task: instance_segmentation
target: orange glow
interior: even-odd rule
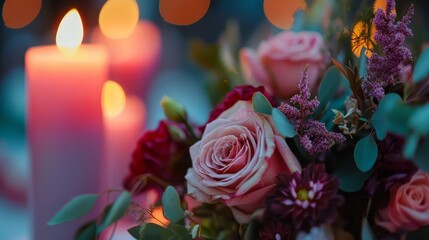
[[[386,0],[375,0],[373,7],[374,12],[376,12],[376,10],[380,8],[385,12],[386,12]],[[393,12],[396,16],[396,10],[394,7]]]
[[[145,221],[145,222],[149,223],[153,223],[159,225],[167,225],[169,224],[169,220],[165,218],[163,214],[162,207],[157,207],[153,209],[152,214],[154,217],[155,218],[150,218]]]
[[[82,42],[83,38],[83,26],[81,18],[77,10],[76,9],[72,9],[65,15],[59,25],[56,36],[56,44],[60,51],[68,55],[73,53],[77,51]]]
[[[294,15],[297,10],[306,8],[306,4],[305,0],[264,0],[264,11],[265,15],[270,22],[277,27],[282,29],[287,30],[291,28],[294,21]]]
[[[2,14],[3,20],[5,24],[8,28],[14,29],[18,29],[26,26],[32,22],[39,14],[41,8],[42,0],[6,0],[3,5]]]
[[[99,25],[102,32],[107,38],[114,39],[122,39],[128,37],[134,30],[139,20],[139,8],[136,0],[108,0],[103,6],[100,12],[99,19]]]
[[[177,25],[189,25],[194,23],[198,21],[205,15],[209,8],[210,4],[210,0],[160,0],[159,5],[159,10],[162,17],[166,22]]]
[[[360,54],[363,48],[367,49],[365,53],[367,57],[371,57],[372,55],[372,50],[374,49],[374,45],[375,41],[374,36],[376,30],[374,25],[372,24],[370,31],[367,24],[361,21],[359,21],[359,22],[355,24],[352,31],[351,42],[352,50],[355,56],[360,57]]]
[[[123,111],[125,107],[126,103],[126,96],[121,86],[117,83],[113,81],[109,80],[104,83],[102,90],[102,106],[103,114],[105,117],[112,118],[119,116]]]

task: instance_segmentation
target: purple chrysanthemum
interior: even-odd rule
[[[335,176],[326,174],[324,164],[311,164],[303,169],[301,173],[296,172],[290,175],[280,174],[277,179],[277,191],[267,198],[267,210],[269,215],[273,216],[283,222],[292,222],[297,230],[309,231],[313,226],[317,226],[330,221],[335,215],[336,207],[342,204],[344,200],[341,195],[337,195],[339,183]]]
[[[325,124],[313,119],[308,119],[313,113],[320,103],[316,97],[310,101],[311,95],[308,85],[308,79],[307,68],[302,72],[302,77],[299,84],[300,93],[293,96],[290,100],[291,105],[284,102],[277,108],[285,114],[294,126],[299,136],[302,145],[308,153],[313,154],[324,152],[326,151],[336,143],[339,143],[345,141],[345,137],[340,133],[330,132],[326,129]]]
[[[375,53],[373,55],[368,61],[366,78],[363,82],[363,88],[366,96],[373,97],[378,100],[384,97],[384,88],[396,84],[399,80],[405,63],[412,60],[411,52],[407,47],[403,46],[406,37],[412,37],[412,30],[407,26],[411,23],[411,18],[414,13],[414,8],[412,4],[407,13],[402,19],[402,20],[395,23],[396,13],[394,12],[395,2],[394,0],[387,0],[385,13],[382,9],[377,9],[373,23],[377,31],[376,32],[374,38],[381,47],[382,49],[382,56]]]

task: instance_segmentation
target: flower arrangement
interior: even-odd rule
[[[127,214],[136,216],[135,224],[129,228],[130,235],[137,239],[396,239],[422,239],[429,224],[429,103],[429,48],[424,49],[415,62],[405,40],[413,36],[410,25],[414,11],[413,4],[399,21],[395,7],[395,0],[387,0],[385,8],[363,14],[356,26],[361,28],[347,33],[349,44],[335,49],[334,44],[326,42],[328,27],[318,31],[282,32],[261,43],[256,51],[244,47],[240,52],[241,76],[249,85],[237,85],[230,90],[212,111],[207,122],[201,127],[190,122],[184,106],[167,96],[160,102],[167,118],[161,121],[156,129],[146,131],[138,141],[124,184],[125,189],[111,205],[107,206],[98,218],[83,226],[75,237],[82,239],[95,239],[101,232]],[[83,195],[72,199],[48,224],[59,224],[85,215],[95,204],[100,195]],[[208,50],[200,46],[193,53],[196,59],[205,60],[203,66],[213,71],[219,70],[219,76],[237,80],[237,72],[229,70],[228,61],[221,61],[220,71],[218,64],[210,64],[211,55],[201,53]],[[153,208],[143,208],[132,196],[144,194],[149,190],[156,191],[159,197]],[[161,207],[165,220],[148,221],[156,207]],[[314,14],[307,14],[303,22],[313,22]],[[343,37],[332,35],[338,44]],[[357,56],[349,55],[357,49]]]

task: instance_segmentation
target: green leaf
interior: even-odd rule
[[[293,24],[291,30],[294,32],[299,32],[303,30],[306,14],[304,10],[297,10],[294,14],[294,19]]]
[[[163,211],[165,217],[171,221],[175,223],[176,223],[183,219],[185,215],[185,214],[181,206],[179,194],[177,192],[174,187],[170,186],[168,186],[164,192],[162,197]]]
[[[365,54],[367,49],[363,47],[360,53],[359,66],[359,73],[360,77],[364,77],[366,73],[366,69],[368,61],[366,54]]]
[[[417,149],[420,137],[416,134],[411,134],[413,135],[408,136],[404,147],[403,152],[405,158],[412,159],[414,156]]]
[[[416,63],[413,72],[413,81],[414,83],[418,83],[425,79],[428,76],[429,72],[429,67],[428,69],[429,63],[429,48],[426,48],[421,54]]]
[[[409,105],[402,102],[397,102],[396,104],[392,104],[386,108],[386,112],[385,116],[386,122],[386,128],[388,132],[395,133],[403,136],[407,136],[411,131],[409,124],[410,117],[414,114],[417,108],[414,106]]]
[[[429,157],[428,159],[429,153],[429,139],[426,139],[425,142],[418,147],[414,158],[413,160],[416,165],[421,169],[424,171],[429,173]]]
[[[272,114],[273,120],[278,131],[284,136],[290,138],[294,137],[297,134],[295,129],[288,119],[281,111],[276,108],[272,108]]]
[[[377,138],[381,141],[382,140],[386,137],[387,133],[386,125],[386,121],[388,121],[386,118],[386,113],[389,108],[390,107],[394,104],[398,103],[402,101],[401,97],[397,94],[393,93],[390,93],[385,96],[380,102],[376,111],[372,116],[371,118],[371,122],[372,124],[375,129]]]
[[[255,223],[253,221],[249,223],[245,232],[244,237],[243,239],[246,240],[255,240],[256,238],[257,231],[257,227]]]
[[[425,135],[429,133],[429,104],[426,104],[422,106],[416,109],[416,110],[411,116],[408,123],[408,127],[414,130],[414,132],[419,134],[420,135]]]
[[[362,172],[366,172],[370,170],[373,166],[374,165],[377,158],[378,152],[377,144],[376,143],[372,135],[371,134],[359,140],[355,147],[354,152],[354,159],[357,166]]]
[[[200,225],[199,224],[195,224],[197,225],[194,225],[191,231],[192,238],[196,238],[199,234],[200,229]]]
[[[74,237],[75,240],[83,240],[96,239],[97,233],[96,234],[96,229],[97,225],[95,220],[93,221],[91,221],[81,226],[77,231]]]
[[[140,235],[140,226],[135,226],[131,228],[130,228],[127,230],[130,235],[136,239],[139,239]]]
[[[233,235],[231,231],[229,230],[224,230],[220,232],[217,237],[216,240],[228,240],[233,239]]]
[[[253,106],[255,112],[257,112],[269,115],[271,114],[271,111],[272,107],[270,103],[266,97],[261,93],[260,92],[256,92],[253,96],[252,98],[252,102]]]
[[[76,197],[71,200],[65,205],[64,205],[62,209],[56,213],[54,217],[46,224],[50,225],[54,225],[64,223],[78,218],[88,213],[93,207],[98,199],[98,195],[94,194],[85,194]]]
[[[139,240],[148,240],[146,239],[155,240],[163,240],[167,239],[172,236],[172,232],[169,230],[153,223],[145,223],[140,229],[139,235]]]
[[[113,204],[108,212],[101,225],[98,227],[97,232],[100,233],[110,225],[120,219],[126,212],[128,208],[131,201],[131,194],[127,191],[123,191],[116,200]]]
[[[183,240],[192,240],[192,237],[190,233],[184,225],[175,224],[171,224],[168,229],[171,231],[176,238],[172,238],[174,239]]]
[[[375,239],[374,235],[370,226],[367,219],[368,218],[364,218],[362,225],[362,228],[361,232],[362,236],[362,240],[371,240]]]
[[[341,75],[340,72],[337,67],[333,66],[331,66],[326,72],[321,82],[318,92],[318,99],[320,103],[318,108],[317,111],[321,111],[318,109],[325,108],[328,103],[334,98],[340,85],[341,85],[341,78],[340,80]]]
[[[355,192],[361,189],[368,178],[371,174],[371,171],[365,172],[361,172],[357,167],[355,163],[352,158],[352,151],[348,152],[347,151],[347,155],[341,157],[337,164],[335,168],[334,175],[339,179],[340,183],[339,187],[342,191],[347,192]]]

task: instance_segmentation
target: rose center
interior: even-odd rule
[[[300,189],[297,194],[298,195],[298,199],[302,201],[306,201],[309,200],[309,193],[307,189]]]

